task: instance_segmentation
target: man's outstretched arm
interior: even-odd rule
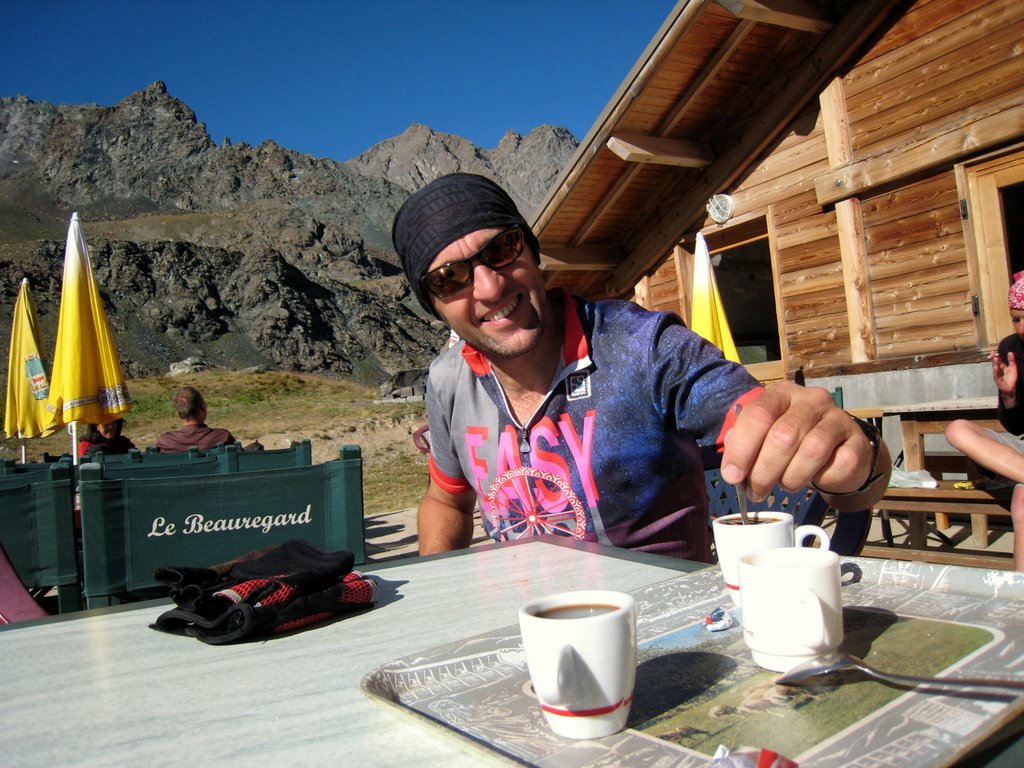
[[[432,479],[418,509],[418,525],[419,555],[426,555],[466,548],[470,545],[473,536],[474,514],[477,498],[476,492],[470,490],[454,493],[443,490]]]

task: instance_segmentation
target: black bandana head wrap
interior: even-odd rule
[[[438,316],[421,282],[430,264],[445,247],[464,236],[481,229],[520,226],[535,258],[539,262],[539,243],[509,195],[493,181],[478,175],[463,173],[454,173],[437,179],[410,196],[397,213],[392,227],[392,240],[411,288],[422,306],[433,315]]]

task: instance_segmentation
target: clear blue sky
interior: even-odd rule
[[[398,135],[414,122],[466,137],[483,148],[494,148],[508,128],[524,134],[542,123],[565,126],[581,140],[672,9],[675,0],[331,0],[205,0],[0,0],[0,96],[24,95],[33,100],[56,103],[112,105],[157,80],[164,80],[170,93],[191,107],[217,144],[225,138],[256,145],[269,138],[292,150],[345,161],[383,140]]]

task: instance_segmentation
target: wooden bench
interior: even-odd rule
[[[903,470],[912,471],[928,468],[925,440],[927,435],[941,435],[952,421],[959,419],[968,419],[983,427],[999,431],[1003,428],[998,420],[997,399],[994,394],[980,397],[960,398],[922,403],[878,406],[882,417],[895,416],[899,418],[903,451]],[[949,527],[944,512],[936,512],[936,521],[939,528]]]
[[[954,481],[940,480],[937,488],[889,488],[883,498],[874,506],[882,519],[883,531],[889,547],[866,547],[863,554],[878,557],[893,556],[893,542],[888,517],[891,512],[907,514],[910,548],[915,554],[911,559],[996,567],[1012,567],[1012,559],[1002,555],[956,552],[952,550],[953,543],[938,527],[930,525],[928,514],[945,518],[949,515],[968,515],[970,519],[971,546],[984,551],[989,545],[989,516],[1008,518],[1012,487],[993,490],[954,488]],[[927,545],[929,528],[951,549],[945,550],[929,549]],[[899,549],[900,557],[905,557],[907,550]]]

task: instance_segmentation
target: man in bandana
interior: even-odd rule
[[[1024,318],[1024,271],[1015,274],[1008,296],[1010,317],[1016,332],[1001,340],[996,351],[991,354],[992,374],[998,393],[998,419],[1007,432],[995,432],[967,419],[956,419],[947,426],[945,434],[950,444],[980,465],[1015,483],[1011,501],[1011,517],[1014,534],[1014,570],[1024,572],[1024,437]]]
[[[886,490],[891,461],[875,429],[837,408],[826,390],[783,382],[764,390],[742,367],[726,360],[718,349],[687,329],[675,314],[650,312],[628,301],[591,302],[559,290],[546,292],[539,266],[539,243],[507,193],[485,177],[460,173],[441,177],[411,196],[396,215],[391,235],[412,290],[424,308],[452,329],[461,339],[432,363],[426,388],[430,438],[429,485],[417,514],[421,555],[467,547],[472,537],[474,508],[479,503],[486,533],[498,541],[546,533],[709,562],[710,540],[700,447],[723,447],[722,474],[727,483],[747,482],[752,499],[764,498],[776,484],[793,489],[815,483],[838,510],[868,509]]]

